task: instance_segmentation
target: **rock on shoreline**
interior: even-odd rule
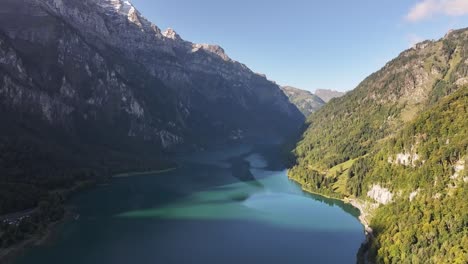
[[[365,228],[366,236],[374,237],[373,236],[373,231],[371,227],[370,226],[370,211],[374,210],[378,206],[377,204],[361,201],[357,199],[348,198],[344,198],[343,201],[350,204],[354,207],[358,209],[360,212],[360,216],[358,217],[360,221],[364,226]]]

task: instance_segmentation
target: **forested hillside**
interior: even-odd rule
[[[307,130],[295,149],[296,165],[289,171],[289,176],[303,185],[305,189],[342,199],[351,199],[362,205],[373,229],[374,239],[371,238],[369,260],[379,263],[465,263],[468,258],[468,243],[467,176],[465,168],[468,144],[468,114],[468,29],[451,32],[439,41],[425,41],[408,50],[362,82],[357,88],[343,97],[334,100],[309,117]]]

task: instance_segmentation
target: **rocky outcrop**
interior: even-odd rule
[[[409,196],[409,200],[410,202],[414,200],[419,193],[420,191],[420,189],[417,190],[412,192],[411,192]]]
[[[370,189],[367,194],[367,196],[373,199],[377,202],[384,205],[389,203],[392,202],[393,198],[393,194],[386,188],[384,188],[377,184],[374,184]]]
[[[416,163],[419,159],[419,155],[416,153],[397,153],[395,156],[395,158],[391,157],[388,158],[388,162],[391,163],[399,165],[416,167]]]

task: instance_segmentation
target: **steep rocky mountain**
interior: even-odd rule
[[[3,96],[10,106],[25,109],[52,124],[61,124],[73,130],[79,126],[73,124],[77,119],[102,124],[127,126],[119,131],[123,137],[131,137],[154,142],[165,147],[184,142],[196,144],[213,138],[214,134],[222,140],[241,131],[247,134],[259,132],[274,131],[283,134],[295,129],[302,122],[297,109],[289,103],[278,87],[264,77],[254,73],[244,65],[230,59],[219,46],[192,43],[184,40],[171,29],[161,33],[159,28],[145,19],[128,1],[112,0],[88,0],[84,1],[68,0],[5,0],[1,12],[1,25],[3,50],[8,58],[2,65],[6,75],[2,87],[12,87],[3,91]],[[283,119],[284,128],[264,129],[273,125],[275,117]]]
[[[315,91],[315,95],[322,99],[324,102],[328,103],[331,99],[336,98],[338,98],[344,95],[346,93],[333,90],[325,89],[318,89]]]
[[[289,86],[284,86],[280,89],[287,95],[289,99],[304,115],[306,117],[321,108],[325,103],[322,99],[308,91],[296,88]]]
[[[354,90],[330,102],[308,118],[308,128],[294,151],[297,164],[289,171],[289,176],[299,182],[308,190],[351,201],[362,210],[364,217],[374,231],[367,246],[369,260],[379,263],[462,263],[468,259],[468,213],[465,202],[468,197],[468,176],[466,168],[468,145],[468,28],[450,32],[442,39],[435,41],[425,41],[402,53],[380,70],[368,77]]]
[[[17,202],[16,197],[9,201],[2,199],[0,213],[34,206],[45,190],[59,188],[103,174],[109,174],[117,170],[142,169],[167,166],[161,151],[181,146],[192,147],[256,136],[280,138],[296,132],[305,120],[298,109],[290,102],[277,85],[227,56],[222,48],[216,45],[196,44],[184,40],[173,30],[162,31],[155,25],[145,19],[130,2],[118,0],[3,0],[0,9],[0,161],[0,186],[3,193],[31,193],[32,199],[26,198],[24,202]]]

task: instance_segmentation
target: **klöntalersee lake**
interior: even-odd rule
[[[357,219],[359,212],[354,208],[339,201],[328,199],[303,192],[299,185],[288,179],[286,169],[282,166],[278,147],[272,146],[243,146],[221,148],[180,157],[178,169],[163,173],[114,179],[110,185],[93,188],[77,195],[69,202],[79,216],[59,226],[50,242],[27,250],[18,260],[17,264],[48,264],[52,263],[87,264],[221,263],[296,263],[355,263],[358,250],[365,237],[363,227]]]

